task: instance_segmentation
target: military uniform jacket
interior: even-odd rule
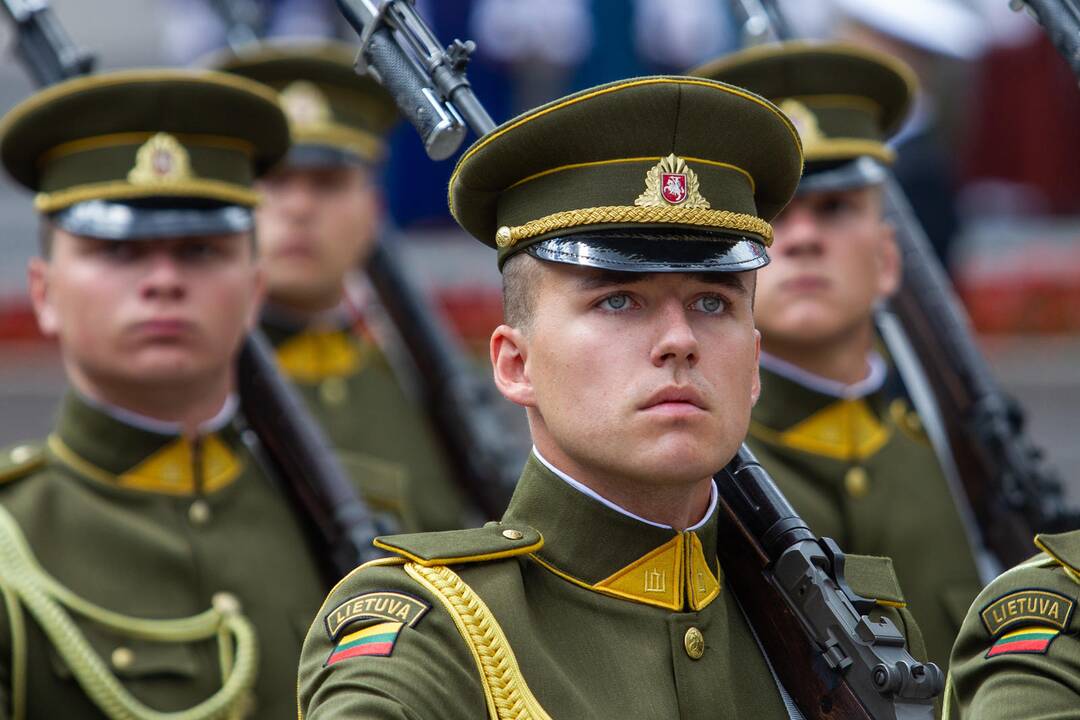
[[[787,718],[778,690],[765,659],[716,560],[717,517],[714,510],[699,528],[683,532],[647,525],[577,490],[531,456],[504,519],[478,529],[385,538],[378,542],[397,556],[355,570],[332,591],[311,629],[302,652],[299,683],[301,716],[310,720],[337,718],[391,719],[570,718]],[[902,630],[907,619],[892,615]]]
[[[44,448],[23,446],[3,455],[8,464],[0,475],[0,505],[25,539],[35,562],[76,600],[62,605],[90,652],[134,699],[159,712],[192,708],[221,690],[229,666],[247,657],[231,639],[220,645],[215,637],[176,639],[193,631],[167,628],[160,622],[215,612],[232,617],[255,632],[255,683],[238,694],[249,717],[290,718],[295,712],[295,672],[303,636],[326,590],[314,558],[281,490],[264,474],[231,422],[190,441],[173,434],[135,427],[69,394],[64,401],[56,429]],[[8,717],[19,697],[29,718],[98,718],[104,716],[73,676],[73,666],[65,653],[83,641],[47,638],[42,624],[27,603],[12,600],[11,553],[0,556],[0,587],[8,604],[0,607],[0,718]],[[121,615],[118,628],[71,609],[72,604]]]
[[[1080,530],[1067,533],[1037,536],[1036,545],[1044,552],[999,576],[978,596],[966,618],[953,651],[946,701],[950,720],[1055,720],[1080,717],[1080,622],[1076,612],[1080,597]]]
[[[948,486],[915,415],[899,400],[889,401],[881,389],[856,399],[839,399],[763,368],[761,399],[753,411],[748,444],[795,508],[818,536],[831,537],[847,552],[891,557],[904,594],[926,640],[930,660],[946,670],[949,653],[968,606],[981,587],[973,555]]]
[[[325,327],[305,327],[277,312],[264,314],[262,327],[274,346],[280,367],[299,390],[335,448],[383,461],[387,475],[396,475],[397,488],[390,494],[408,499],[406,507],[390,508],[403,531],[423,531],[457,529],[465,524],[465,502],[453,479],[435,436],[422,414],[402,389],[384,354],[372,340],[339,322]]]

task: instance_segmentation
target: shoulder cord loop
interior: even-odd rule
[[[15,518],[0,504],[0,585],[12,630],[12,705],[14,720],[26,718],[26,635],[21,603],[38,622],[89,698],[109,719],[116,720],[221,720],[238,716],[248,692],[254,685],[258,661],[257,638],[252,624],[239,613],[222,613],[214,609],[190,617],[166,620],[134,618],[109,611],[80,598],[52,578],[36,561]],[[91,647],[70,616],[69,610],[109,629],[137,639],[169,643],[187,643],[218,638],[223,684],[218,691],[194,707],[177,712],[160,712],[149,708],[130,694]]]
[[[409,562],[405,567],[406,572],[441,601],[448,611],[476,661],[487,701],[490,720],[551,720],[528,688],[506,636],[488,607],[458,575],[445,566],[425,567]]]

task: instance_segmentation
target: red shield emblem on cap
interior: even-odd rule
[[[676,205],[686,200],[688,195],[686,174],[681,173],[661,173],[661,194],[665,201],[671,204]]]

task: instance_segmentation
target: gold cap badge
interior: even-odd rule
[[[328,124],[332,119],[332,113],[326,96],[314,83],[303,80],[298,80],[287,86],[281,93],[280,97],[283,108],[290,122],[297,127],[307,127]]]
[[[129,182],[134,185],[149,185],[168,184],[188,180],[193,177],[188,152],[175,137],[167,133],[157,133],[138,149],[134,166],[127,176]]]
[[[825,136],[820,129],[816,115],[805,105],[795,99],[787,98],[778,106],[790,119],[797,130],[804,146],[823,140]]]
[[[647,172],[645,191],[635,200],[634,205],[642,207],[651,207],[672,205],[689,208],[711,208],[710,203],[699,193],[699,181],[696,174],[682,158],[670,154]]]

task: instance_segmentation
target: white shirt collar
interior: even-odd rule
[[[623,508],[617,504],[603,497],[587,486],[574,479],[551,464],[548,460],[544,458],[534,445],[532,451],[534,455],[547,469],[578,491],[619,513],[640,522],[657,528],[673,530],[672,526],[655,522],[641,517]],[[718,500],[718,493],[715,481],[711,481],[710,502],[707,510],[700,521],[685,530],[693,531],[703,527],[715,510]]]
[[[159,420],[116,406],[104,403],[80,394],[86,403],[103,413],[122,423],[147,431],[163,435],[182,435],[183,427],[181,423]],[[210,434],[220,430],[231,422],[239,407],[239,400],[236,394],[230,393],[227,397],[220,411],[213,417],[199,425],[198,430],[200,435]]]
[[[865,378],[850,385],[818,376],[780,358],[762,352],[760,358],[761,367],[807,388],[831,397],[852,400],[862,398],[879,390],[884,384],[887,374],[887,366],[880,354],[872,350],[867,357],[868,372]]]

